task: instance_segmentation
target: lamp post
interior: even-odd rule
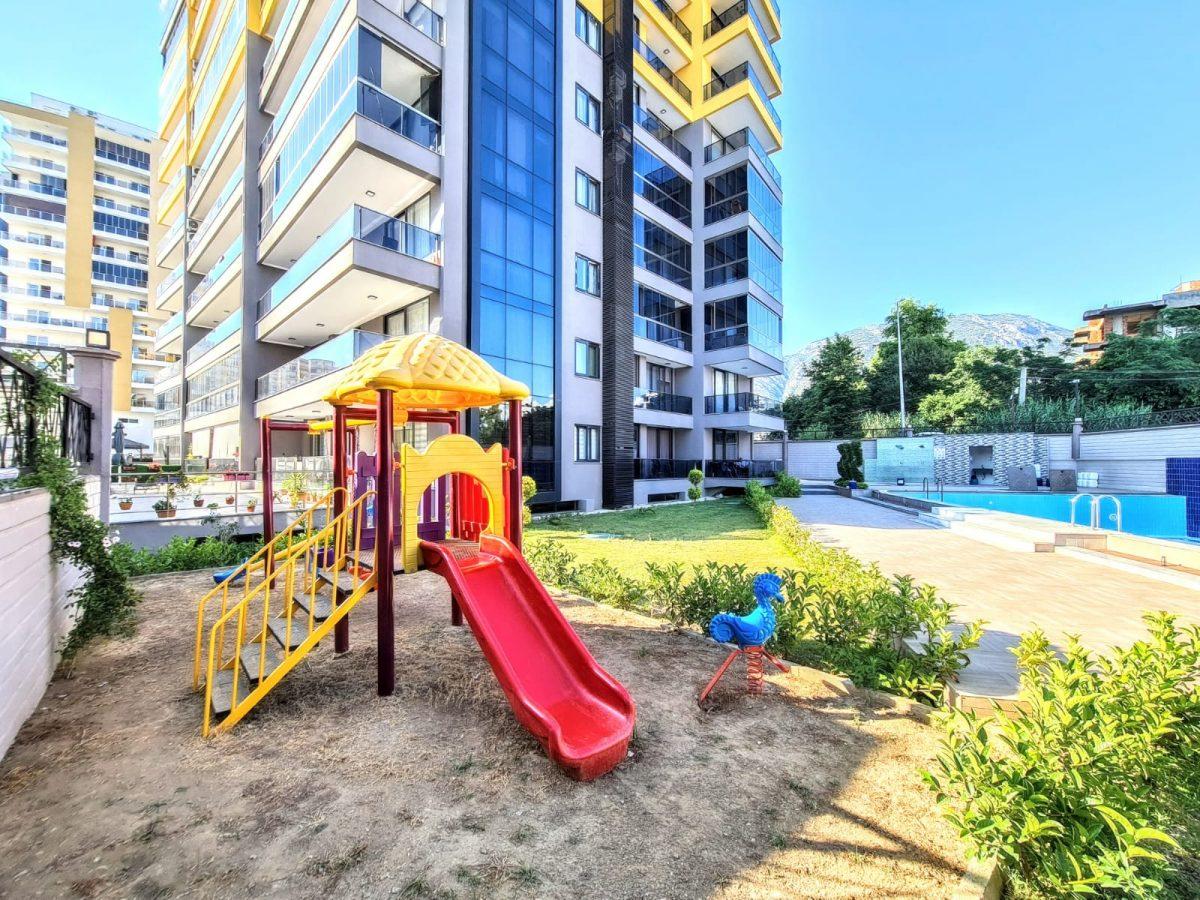
[[[903,434],[907,435],[907,421],[903,369],[902,324],[902,318],[900,305],[901,301],[897,300],[895,308],[895,317],[897,337],[897,356],[901,429]]]

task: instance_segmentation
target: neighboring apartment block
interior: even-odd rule
[[[782,89],[776,0],[607,0],[486,0],[396,4],[367,0],[181,0],[169,11],[164,36],[154,261],[160,268],[153,302],[171,317],[158,333],[157,349],[184,355],[157,385],[156,447],[176,458],[181,452],[255,465],[259,418],[326,416],[322,395],[356,356],[386,337],[430,329],[460,341],[533,390],[525,415],[525,470],[539,482],[539,502],[570,507],[618,506],[683,495],[690,467],[706,469],[708,487],[741,486],[750,477],[771,477],[779,462],[756,459],[755,435],[784,428],[778,408],[754,392],[755,378],[782,374],[781,183],[769,154],[782,146],[781,122],[771,100]],[[501,432],[498,414],[467,423],[485,439]]]
[[[1154,300],[1089,310],[1084,313],[1084,324],[1075,330],[1072,345],[1080,349],[1085,357],[1093,359],[1101,356],[1111,335],[1135,336],[1149,323],[1155,322],[1166,309],[1200,307],[1200,281],[1183,282]]]
[[[149,234],[153,134],[141,127],[35,94],[28,105],[0,100],[0,340],[9,345],[83,346],[89,330],[106,332],[109,346],[122,355],[115,368],[114,421],[124,422],[126,436],[149,447],[152,440],[155,376],[175,359],[154,352],[155,332],[163,317],[148,302]]]

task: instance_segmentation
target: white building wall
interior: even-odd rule
[[[1170,457],[1200,457],[1200,424],[1159,428],[1084,433],[1081,438],[1078,471],[1098,472],[1100,488],[1118,491],[1138,491],[1161,492],[1166,491],[1166,459]]]

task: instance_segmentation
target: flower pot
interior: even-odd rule
[[[199,508],[203,507],[204,503],[202,498],[198,499],[194,498],[193,503],[194,507]]]
[[[132,501],[127,502],[123,501],[119,501],[119,506],[120,510],[125,511],[131,510],[132,506]]]
[[[252,503],[247,505],[247,511],[251,513],[253,513],[254,512],[256,508],[256,504]]]
[[[226,496],[225,501],[226,505],[233,505],[235,502],[235,496]]]
[[[155,511],[158,518],[162,519],[169,518],[174,518],[176,514],[176,508],[170,508],[168,509],[160,509]]]

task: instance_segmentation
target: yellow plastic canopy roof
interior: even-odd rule
[[[320,420],[310,420],[308,423],[308,434],[315,435],[332,431],[334,423],[332,419],[324,419]],[[374,420],[348,418],[347,421],[347,427],[352,428],[373,424]]]
[[[440,335],[419,333],[386,341],[368,350],[348,369],[344,378],[324,399],[334,405],[369,405],[377,402],[377,391],[394,391],[394,407],[400,411],[411,409],[454,410],[491,406],[504,401],[527,398],[530,392],[526,385],[502,375],[480,357],[465,347]]]

